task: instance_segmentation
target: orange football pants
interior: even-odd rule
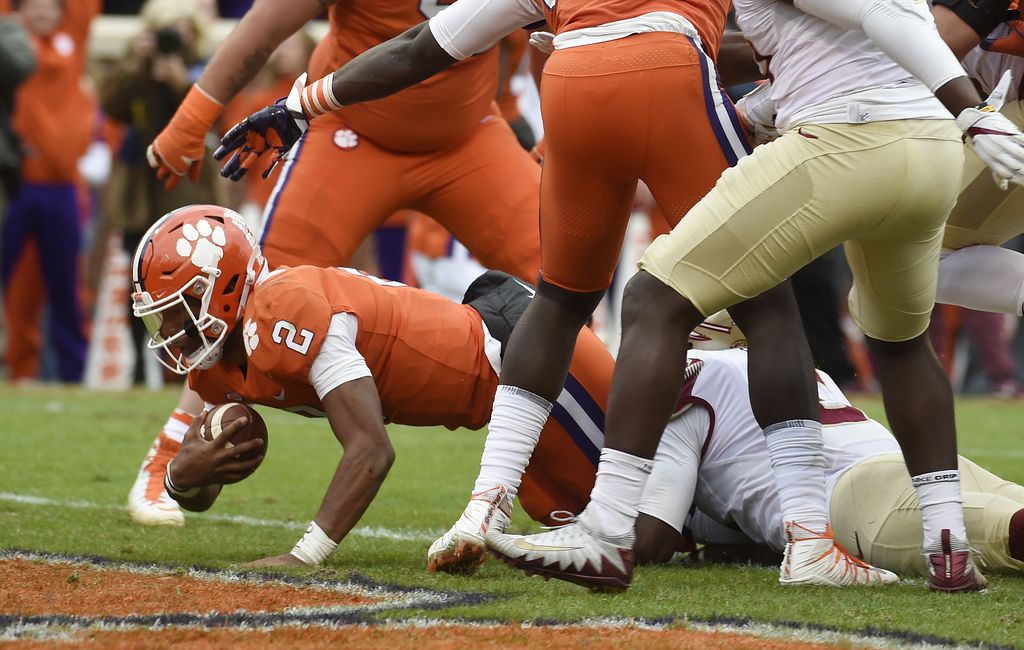
[[[542,432],[523,479],[518,496],[525,511],[535,520],[551,525],[566,522],[551,518],[553,512],[580,513],[590,500],[600,453],[604,442],[604,420],[614,361],[604,344],[590,329],[584,328],[579,334],[566,383]]]
[[[265,211],[260,243],[271,266],[308,264],[331,267],[347,263],[360,243],[394,212],[404,208],[424,212],[446,227],[484,266],[508,272],[532,283],[538,278],[540,247],[537,221],[540,168],[523,149],[504,120],[496,115],[488,116],[467,140],[449,149],[424,153],[403,153],[385,149],[347,128],[338,116],[329,114],[311,122],[292,159],[286,163]]]
[[[545,67],[540,94],[546,139],[541,194],[542,275],[545,281],[573,291],[588,292],[607,288],[617,263],[638,179],[645,181],[669,223],[673,226],[709,191],[723,171],[750,150],[734,110],[718,79],[713,61],[684,35],[663,33],[644,33],[608,42],[554,51]]]

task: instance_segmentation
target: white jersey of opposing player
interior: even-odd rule
[[[781,549],[783,545],[783,528],[776,484],[762,430],[754,418],[749,400],[746,349],[718,351],[691,351],[686,385],[680,403],[694,405],[669,423],[659,447],[640,511],[656,517],[680,530],[692,505],[722,525],[740,530],[753,541]],[[851,405],[831,378],[819,371],[818,383],[827,465],[826,476],[829,493],[839,476],[859,461],[880,454],[899,452],[899,446],[889,431]]]
[[[1024,58],[1015,55],[990,52],[976,47],[965,56],[962,63],[969,76],[979,87],[982,95],[990,94],[1006,70],[1010,70],[1012,74],[1012,82],[1006,96],[1006,102],[1021,101],[1021,84],[1024,84]],[[1008,35],[1011,28],[1004,23],[996,27],[989,38],[998,38]]]
[[[733,0],[737,23],[757,54],[772,80],[771,96],[776,106],[776,124],[781,132],[799,124],[820,123],[858,123],[902,119],[952,119],[950,115],[926,87],[884,54],[862,31],[845,29],[805,13],[779,0]]]

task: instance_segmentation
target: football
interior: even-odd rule
[[[230,447],[244,442],[254,438],[262,438],[264,445],[258,450],[240,457],[247,458],[258,455],[266,455],[268,439],[268,433],[266,425],[261,416],[255,410],[244,404],[238,403],[226,403],[218,406],[211,410],[205,422],[200,428],[199,434],[206,440],[213,440],[231,423],[240,417],[248,417],[248,424],[235,433],[226,445]]]

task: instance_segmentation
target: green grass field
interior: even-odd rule
[[[806,623],[837,630],[907,632],[961,641],[1024,647],[1024,577],[994,576],[986,593],[950,597],[928,593],[923,580],[913,579],[885,590],[781,589],[775,571],[758,567],[640,568],[630,591],[620,595],[593,595],[573,585],[527,578],[492,560],[473,578],[427,574],[424,555],[431,540],[459,516],[476,471],[483,440],[482,432],[394,427],[390,429],[398,459],[381,493],[353,535],[344,541],[318,575],[343,578],[355,571],[381,582],[492,595],[488,602],[430,613],[463,620],[576,621],[600,616],[691,619],[738,617],[760,621]],[[341,452],[325,422],[262,409],[271,435],[266,462],[252,478],[226,489],[211,512],[190,517],[184,529],[142,528],[132,524],[122,506],[143,455],[174,402],[175,392],[106,394],[56,388],[0,390],[0,548],[98,555],[127,561],[226,566],[289,551],[315,510]],[[1024,406],[1015,402],[963,400],[958,405],[961,452],[1006,478],[1024,484]],[[860,400],[858,405],[881,418],[878,400]],[[518,512],[515,526],[524,530],[533,526]]]

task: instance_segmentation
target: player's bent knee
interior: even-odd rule
[[[901,341],[886,341],[865,335],[865,339],[872,354],[881,360],[902,358],[911,355],[929,354],[935,356],[928,333],[928,331],[913,338]]]
[[[645,323],[653,325],[669,322],[689,325],[687,331],[702,321],[704,317],[688,299],[681,295],[677,291],[646,271],[641,270],[630,279],[624,290],[621,316],[624,327]]]
[[[550,302],[562,309],[578,316],[580,321],[581,325],[587,320],[596,308],[603,296],[604,291],[584,292],[576,292],[562,288],[541,279],[538,285],[536,299]]]

